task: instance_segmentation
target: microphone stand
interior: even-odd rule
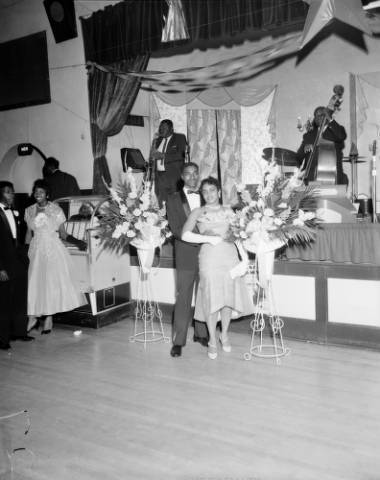
[[[376,180],[377,176],[376,163],[376,139],[373,143],[372,154],[373,152],[372,161],[372,211],[373,209],[372,217],[373,223],[378,223],[377,215],[376,211],[377,195],[377,189]]]

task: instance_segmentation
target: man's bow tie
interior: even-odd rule
[[[186,192],[189,196],[191,194],[195,194],[199,195],[199,191],[187,189]]]

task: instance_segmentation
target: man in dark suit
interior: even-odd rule
[[[187,141],[184,134],[174,133],[172,120],[166,119],[161,121],[159,128],[159,136],[154,142],[150,154],[150,158],[154,161],[155,183],[156,195],[161,206],[163,201],[167,201],[168,196],[177,191],[178,191],[182,168],[185,162],[186,151],[187,147]]]
[[[317,136],[318,130],[325,116],[326,116],[326,124],[321,135],[319,145],[326,141],[333,144],[335,148],[336,164],[336,184],[347,184],[347,177],[344,173],[342,164],[344,141],[347,136],[344,128],[331,118],[330,111],[326,107],[320,106],[315,109],[314,113],[314,117],[311,130],[304,134],[302,143],[297,152],[297,159],[302,171],[308,164],[312,149]],[[318,164],[318,150],[313,155],[309,173],[305,178],[306,181],[313,181],[316,179]]]
[[[0,349],[7,350],[10,348],[9,340],[14,339],[18,339],[26,341],[34,339],[27,335],[27,275],[28,259],[24,247],[19,244],[20,232],[20,219],[17,212],[12,209],[14,198],[14,190],[12,182],[0,181]]]
[[[182,355],[182,347],[185,346],[188,328],[193,318],[192,299],[193,295],[194,285],[198,276],[198,270],[199,266],[198,261],[199,245],[186,242],[181,240],[182,229],[192,209],[199,207],[201,203],[200,196],[197,190],[199,178],[199,173],[198,166],[194,163],[191,162],[184,164],[181,177],[184,183],[183,189],[169,196],[167,202],[167,214],[169,225],[173,233],[175,240],[176,289],[176,302],[174,312],[173,333],[172,337],[173,341],[173,345],[170,353],[174,358]],[[207,347],[208,337],[206,323],[194,320],[194,335],[193,340],[200,343]]]
[[[43,168],[43,174],[44,178],[49,185],[50,191],[49,200],[53,201],[58,198],[70,196],[76,196],[80,195],[80,189],[76,180],[74,176],[60,170],[59,169],[59,161],[53,157],[46,158],[45,164]]]

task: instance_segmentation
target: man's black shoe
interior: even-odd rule
[[[7,343],[0,343],[0,349],[3,350],[7,350],[11,349],[11,347],[9,343],[5,344]]]
[[[173,345],[171,349],[170,354],[173,357],[177,357],[181,356],[182,352],[182,346],[178,345]]]
[[[14,336],[10,339],[13,340],[18,340],[26,342],[35,340],[35,337],[27,335],[23,336]]]
[[[208,345],[208,339],[204,337],[199,337],[194,335],[193,340],[194,342],[198,342],[199,343],[203,346],[207,347]]]

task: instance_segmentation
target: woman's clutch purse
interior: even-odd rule
[[[245,260],[244,260],[240,262],[234,267],[229,272],[232,279],[243,276],[247,273],[248,267],[248,262]]]

